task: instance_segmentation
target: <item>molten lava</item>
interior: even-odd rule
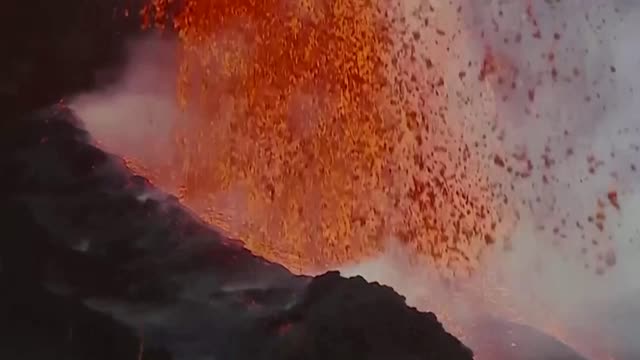
[[[179,184],[183,201],[215,225],[244,240],[250,249],[293,270],[306,272],[326,269],[379,252],[389,237],[394,237],[413,247],[419,255],[428,257],[449,268],[468,271],[483,248],[494,241],[498,217],[488,181],[477,165],[471,150],[457,139],[464,135],[447,121],[440,88],[444,85],[433,68],[432,61],[414,48],[420,43],[420,32],[406,34],[405,16],[382,2],[367,0],[318,0],[296,1],[270,0],[186,0],[170,16],[172,1],[156,0],[143,13],[146,19],[162,25],[172,18],[182,44],[180,92],[186,114],[175,130],[175,157],[167,171],[160,171],[153,179],[161,185]]]

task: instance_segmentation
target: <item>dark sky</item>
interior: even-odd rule
[[[43,0],[25,1],[11,0],[2,6],[0,29],[0,42],[2,49],[0,80],[0,97],[14,107],[21,109],[43,106],[64,96],[94,86],[99,79],[102,85],[115,75],[116,65],[122,61],[122,45],[125,34],[137,31],[138,26],[134,17],[126,18],[116,10],[128,7],[135,8],[134,1],[126,0],[107,0],[103,1],[77,0],[47,1]]]

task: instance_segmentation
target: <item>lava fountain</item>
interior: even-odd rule
[[[159,184],[179,186],[181,199],[212,223],[244,241],[256,253],[300,272],[320,271],[381,252],[385,239],[394,236],[413,248],[416,255],[425,256],[451,270],[470,271],[485,246],[494,242],[501,218],[500,205],[476,149],[469,145],[462,123],[448,119],[445,84],[439,71],[447,57],[442,44],[426,52],[427,41],[444,30],[425,26],[412,28],[407,7],[374,1],[185,1],[171,18],[181,40],[180,97],[186,110],[175,128],[175,156],[167,170],[152,178]],[[145,12],[146,20],[165,25],[172,2],[156,1]],[[424,25],[429,19],[418,11],[415,20]],[[233,209],[220,205],[233,194]]]
[[[637,253],[633,240],[622,244],[635,231],[625,209],[633,208],[636,141],[640,132],[632,120],[639,102],[632,88],[639,83],[624,40],[605,45],[608,39],[622,39],[634,22],[634,10],[622,15],[615,2],[592,0],[581,2],[489,1],[277,0],[152,0],[142,13],[146,25],[177,36],[177,63],[167,67],[177,85],[172,97],[179,109],[149,106],[152,118],[170,117],[169,142],[151,148],[156,130],[144,132],[137,147],[112,147],[127,157],[132,167],[178,197],[205,220],[242,241],[255,253],[297,272],[310,274],[337,268],[387,283],[406,295],[410,304],[436,312],[457,335],[472,342],[475,320],[467,316],[469,312],[485,313],[538,328],[599,360],[609,358],[608,335],[591,329],[592,309],[633,291],[629,284],[637,270],[631,266]],[[89,129],[107,145],[117,135]],[[388,249],[401,249],[399,256]]]

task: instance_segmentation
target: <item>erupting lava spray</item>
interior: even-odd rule
[[[297,271],[308,272],[322,270],[381,252],[384,239],[395,235],[415,250],[449,269],[468,271],[486,245],[494,242],[500,215],[496,194],[482,168],[480,153],[470,145],[462,122],[448,120],[445,81],[440,73],[447,56],[444,47],[448,37],[436,25],[426,26],[430,10],[419,6],[391,5],[383,1],[210,1],[186,1],[172,19],[183,44],[180,95],[187,112],[176,128],[176,157],[167,175],[154,179],[161,184],[172,182],[181,187],[181,198],[215,224],[243,240],[253,251]],[[230,226],[229,215],[216,203],[231,192],[236,193],[235,204],[242,207],[242,219],[233,219],[237,226]],[[163,24],[169,2],[156,0],[144,14]],[[426,42],[438,35],[444,44],[432,46]],[[421,23],[413,27],[410,18]]]
[[[638,8],[626,1],[359,0],[152,0],[143,13],[146,24],[174,29],[178,40],[163,43],[161,55],[156,47],[139,47],[123,87],[77,99],[74,106],[88,123],[89,130],[110,149],[126,156],[137,170],[174,194],[211,224],[244,241],[249,249],[294,271],[311,274],[336,267],[387,283],[408,297],[409,303],[437,313],[459,335],[473,343],[474,318],[468,313],[484,312],[540,328],[599,360],[605,360],[607,335],[619,338],[638,329],[620,324],[606,325],[611,305],[640,291],[633,279],[638,256],[636,223],[629,216],[635,207],[637,140],[637,68],[640,58],[629,35],[637,31]],[[142,112],[131,104],[154,99]],[[609,334],[590,329],[596,320]],[[114,116],[128,120],[115,125],[110,121]],[[156,123],[152,126],[141,122],[140,116]]]

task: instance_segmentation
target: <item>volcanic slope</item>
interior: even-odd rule
[[[346,279],[333,272],[314,278],[294,276],[283,267],[254,256],[238,242],[224,238],[194,216],[172,197],[157,190],[144,178],[133,175],[122,160],[107,154],[95,146],[77,118],[63,106],[54,107],[5,122],[1,152],[4,238],[0,252],[3,285],[2,312],[0,358],[42,359],[63,357],[73,359],[192,359],[208,357],[242,359],[472,359],[472,352],[454,337],[446,332],[433,314],[420,312],[406,305],[403,298],[390,288],[368,283],[361,278]]]

